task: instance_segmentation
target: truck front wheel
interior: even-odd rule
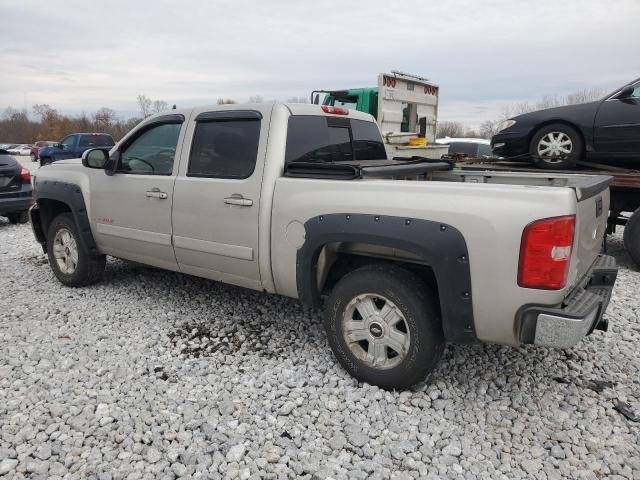
[[[362,267],[344,276],[335,287],[328,301],[325,319],[325,327],[329,343],[340,364],[356,379],[388,389],[402,389],[422,381],[438,362],[444,348],[444,343],[436,299],[429,287],[410,271],[392,264],[381,263]]]
[[[50,224],[47,237],[47,250],[49,263],[55,275],[61,283],[73,287],[85,286],[94,282],[99,279],[105,269],[106,259],[105,255],[90,255],[85,249],[79,238],[79,234],[71,213],[61,213]]]
[[[638,208],[628,220],[624,230],[623,239],[626,250],[639,268],[640,266],[640,208]]]

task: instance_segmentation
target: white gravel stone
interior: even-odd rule
[[[0,218],[0,471],[12,478],[97,478],[103,480],[197,478],[320,478],[348,479],[429,478],[611,478],[640,479],[640,426],[614,410],[617,400],[640,412],[640,397],[637,380],[640,369],[640,275],[623,250],[620,233],[609,241],[609,250],[622,266],[608,313],[609,333],[597,331],[573,349],[561,351],[527,346],[518,348],[489,345],[450,345],[430,381],[403,392],[385,392],[375,387],[359,384],[339,367],[327,347],[320,314],[308,311],[295,301],[110,259],[102,282],[80,289],[65,288],[54,278],[28,225],[12,226]],[[608,382],[598,393],[596,382]]]

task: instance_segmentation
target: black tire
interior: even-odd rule
[[[444,340],[438,310],[438,302],[431,289],[414,274],[396,265],[382,263],[362,267],[344,276],[334,288],[327,303],[324,323],[330,347],[341,365],[353,376],[360,381],[375,385],[385,389],[404,389],[424,380],[437,363],[444,349]],[[409,334],[409,346],[405,355],[397,365],[384,369],[377,368],[357,357],[349,346],[342,331],[343,317],[351,302],[366,294],[378,295],[393,302],[402,315]],[[371,340],[375,332],[371,331]],[[384,347],[388,355],[389,350]]]
[[[544,126],[535,133],[532,138],[529,147],[529,152],[531,157],[538,167],[546,169],[555,170],[573,168],[576,162],[582,159],[584,152],[584,144],[580,135],[577,130],[572,127],[565,124],[557,123]],[[560,158],[551,156],[540,156],[538,152],[538,147],[542,139],[548,135],[557,132],[566,135],[571,140],[571,152],[565,156]]]
[[[7,215],[8,220],[12,224],[24,224],[28,222],[29,220],[28,211],[24,211],[20,212],[8,214]]]
[[[47,241],[47,252],[50,265],[56,277],[65,285],[72,287],[78,287],[88,285],[100,279],[105,268],[106,260],[106,255],[90,255],[85,249],[79,238],[79,234],[71,213],[62,213],[55,218],[51,223],[48,230]],[[62,229],[66,229],[71,235],[75,241],[78,251],[78,260],[74,271],[69,274],[63,272],[60,268],[54,254],[54,240],[57,232]]]
[[[45,157],[40,157],[40,165],[41,167],[47,165],[45,164],[50,163],[49,159]]]
[[[640,269],[640,208],[638,208],[628,220],[624,230],[623,239],[625,247],[630,256]]]

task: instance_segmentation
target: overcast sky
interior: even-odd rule
[[[311,90],[374,86],[378,72],[400,70],[427,77],[440,85],[440,120],[457,120],[472,126],[499,116],[506,104],[527,100],[534,101],[546,94],[564,95],[580,89],[597,87],[609,90],[640,76],[640,0],[432,1],[397,2],[388,0],[340,1],[269,0],[147,1],[56,1],[0,0],[0,107],[30,108],[34,103],[47,103],[65,113],[90,112],[105,105],[128,117],[137,111],[136,96],[141,93],[182,107],[215,102],[220,97],[244,101],[253,95],[282,100],[295,96],[308,96]]]

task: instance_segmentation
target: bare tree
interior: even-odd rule
[[[154,113],[158,113],[169,109],[169,106],[167,102],[163,100],[155,100],[152,105],[152,109]]]
[[[464,126],[460,122],[450,121],[443,121],[437,123],[437,131],[436,136],[437,138],[450,137],[460,137],[464,136],[465,130]]]
[[[98,130],[105,130],[112,126],[116,119],[116,112],[108,107],[103,107],[97,111],[93,115],[94,123]]]
[[[235,104],[236,102],[235,100],[231,99],[218,98],[217,103],[218,105],[231,104]]]
[[[142,118],[146,118],[152,114],[152,105],[153,103],[151,99],[145,95],[141,94],[137,96],[137,100]]]
[[[604,90],[596,88],[591,89],[586,89],[567,95],[566,100],[566,104],[570,105],[577,104],[585,103],[593,101],[598,100],[605,96],[606,92]]]
[[[493,135],[497,133],[499,126],[501,122],[497,121],[485,120],[479,127],[479,133],[481,138],[490,139]]]

